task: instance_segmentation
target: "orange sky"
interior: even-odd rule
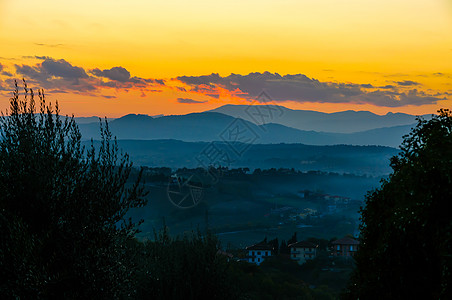
[[[194,1],[96,0],[62,1],[0,0],[0,110],[4,111],[7,106],[13,79],[25,77],[32,87],[45,87],[50,100],[58,99],[63,112],[80,116],[95,115],[117,117],[128,113],[159,114],[179,114],[206,110],[230,103],[247,103],[258,95],[256,87],[266,87],[268,92],[276,97],[274,103],[292,108],[324,111],[367,110],[382,114],[392,111],[418,114],[433,113],[440,107],[452,107],[452,0],[343,0],[264,0]],[[180,76],[198,76],[218,73],[222,81],[205,86],[175,80]],[[283,76],[289,74],[304,74],[309,79],[293,80],[286,76],[280,79],[245,76],[251,73],[266,71]],[[241,74],[240,83],[222,80],[232,73]],[[243,92],[254,91],[245,95],[234,92],[234,86]],[[289,92],[283,90],[290,84]]]

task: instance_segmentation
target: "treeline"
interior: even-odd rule
[[[249,168],[241,168],[215,167],[211,166],[207,168],[184,168],[172,169],[168,167],[153,167],[143,166],[145,179],[150,182],[168,182],[173,174],[196,174],[204,177],[207,183],[221,179],[222,177],[227,178],[233,178],[247,176],[249,177],[254,176],[292,176],[303,175],[340,177],[359,178],[369,178],[369,175],[358,175],[350,173],[343,173],[319,171],[314,170],[308,171],[303,171],[292,168],[275,168],[263,169],[257,168],[251,171]]]

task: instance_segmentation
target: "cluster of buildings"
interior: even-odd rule
[[[319,193],[307,190],[302,190],[297,193],[297,196],[301,198],[313,200],[320,201],[326,206],[327,212],[332,213],[347,207],[354,201],[348,197]]]
[[[307,219],[319,218],[326,214],[333,214],[348,208],[352,205],[358,205],[362,204],[356,200],[352,200],[348,197],[318,193],[307,190],[297,192],[297,196],[304,199],[317,202],[318,209],[310,208],[302,208],[304,209],[288,206],[284,206],[271,209],[269,213],[265,215],[265,217],[274,216],[279,216],[283,221],[281,222],[303,222]]]
[[[299,264],[303,264],[308,260],[315,258],[317,254],[319,246],[311,242],[305,241],[300,241],[287,246],[290,248],[290,258]],[[350,257],[354,256],[358,249],[359,245],[359,241],[349,237],[346,237],[333,241],[331,245],[330,252],[331,256],[342,257]],[[245,248],[248,252],[247,259],[248,262],[260,265],[267,257],[272,256],[275,250],[273,245],[263,242]]]

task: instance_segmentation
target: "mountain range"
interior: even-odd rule
[[[293,110],[282,106],[272,105],[225,105],[210,111],[220,113],[252,122],[258,125],[264,124],[262,121],[276,123],[301,130],[337,133],[351,133],[386,127],[409,125],[416,123],[416,116],[402,113],[392,113],[390,112],[385,115],[378,115],[368,111],[354,111],[350,110],[346,111],[331,113],[327,113],[305,110]],[[429,115],[422,115],[423,118],[427,118],[432,117]]]
[[[310,111],[292,110],[279,106],[273,106],[273,119],[267,118],[270,123],[260,123],[254,116],[252,111],[245,106],[239,105],[226,105],[211,111],[181,115],[176,115],[153,117],[146,115],[129,114],[117,119],[110,119],[109,124],[111,131],[118,139],[139,140],[148,140],[171,139],[189,142],[207,142],[216,141],[231,142],[231,133],[234,129],[237,133],[242,132],[245,137],[240,139],[236,137],[237,142],[260,144],[297,143],[312,145],[335,145],[339,144],[360,145],[379,145],[393,147],[398,147],[402,140],[402,136],[408,133],[416,122],[416,116],[405,114],[388,114],[381,116],[365,111],[346,111],[338,113],[323,113]],[[88,122],[95,119],[85,118],[81,120],[77,118],[82,135],[84,139],[99,139],[99,122]],[[267,106],[253,106],[254,113],[258,109],[267,110]]]

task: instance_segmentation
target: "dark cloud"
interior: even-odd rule
[[[437,72],[432,74],[434,75],[432,76],[439,77],[452,78],[452,74],[451,73],[447,73]]]
[[[179,91],[186,92],[187,91],[184,87],[180,87],[176,86],[175,88]]]
[[[192,85],[208,85],[213,87],[212,83],[213,84],[216,84],[223,83],[224,79],[224,78],[220,77],[218,73],[212,73],[211,75],[193,76],[183,76],[177,77],[177,79],[187,84]],[[230,76],[234,75],[235,74],[231,74]]]
[[[22,58],[29,59],[37,59],[39,60],[52,59],[51,57],[47,56],[22,56]]]
[[[91,73],[95,75],[95,76],[108,78],[108,79],[117,81],[121,82],[125,82],[129,81],[130,77],[130,72],[125,69],[126,68],[120,67],[112,67],[114,68],[102,70],[98,69],[91,70]]]
[[[54,79],[59,78],[66,80],[71,80],[76,81],[80,79],[88,78],[88,76],[82,67],[73,66],[63,59],[56,60],[47,57],[42,63],[35,66],[21,65],[15,65],[17,73],[25,76],[42,82],[46,82],[50,79]]]
[[[208,101],[200,101],[187,98],[177,98],[177,102],[185,104],[194,104],[201,103],[205,103]]]
[[[396,83],[401,86],[413,86],[420,85],[420,83],[413,81],[409,80],[406,80],[402,81],[394,81],[394,83]]]
[[[152,80],[153,82],[161,85],[165,85],[165,81],[161,79],[149,79],[147,80]]]
[[[16,72],[17,73],[21,75],[22,75],[28,79],[33,79],[38,81],[39,82],[47,82],[47,81],[50,77],[51,76],[40,67],[42,66],[37,66],[33,67],[28,65],[19,65],[15,64]]]
[[[81,93],[95,92],[102,87],[120,89],[127,91],[132,88],[138,88],[144,91],[154,92],[153,88],[157,86],[165,85],[164,80],[158,79],[148,79],[132,76],[129,71],[120,66],[102,70],[98,68],[89,71],[90,75],[82,68],[71,64],[63,59],[58,60],[44,56],[32,56],[31,58],[43,60],[42,62],[35,65],[15,65],[17,75],[25,77],[30,83],[35,83],[42,88],[56,90],[66,90],[77,91]]]
[[[281,76],[277,73],[272,73],[266,72],[264,73],[252,73],[245,75],[232,74],[226,77],[221,77],[217,74],[195,77],[178,77],[179,80],[193,86],[193,90],[198,92],[204,89],[210,89],[218,86],[233,91],[239,90],[244,93],[244,97],[251,98],[260,94],[261,91],[266,90],[272,96],[273,100],[278,101],[292,100],[299,101],[313,101],[340,102],[341,98],[360,94],[360,90],[358,86],[349,84],[338,84],[321,82],[315,79],[311,79],[302,74],[288,75]]]
[[[431,95],[427,95],[425,92],[416,90],[417,89],[412,89],[414,90],[411,90],[407,93],[402,93],[400,97],[400,100],[402,103],[405,102],[410,105],[422,105],[426,103],[424,102],[428,102],[432,104],[435,103],[440,100],[446,100],[446,98],[445,97],[439,98]]]
[[[380,91],[380,90],[364,94],[360,97],[364,103],[370,103],[378,106],[395,107],[410,105],[418,106],[428,104],[434,104],[443,99],[432,95],[428,95],[424,92],[414,89],[404,93],[392,92],[384,91]]]
[[[176,79],[190,86],[190,91],[200,93],[207,95],[219,95],[218,88],[228,89],[230,92],[245,98],[252,99],[265,90],[271,96],[273,101],[287,101],[333,103],[354,103],[361,104],[368,103],[380,106],[396,107],[407,105],[419,105],[435,103],[442,99],[414,90],[401,93],[391,90],[392,86],[386,86],[384,90],[380,90],[369,84],[340,83],[330,82],[322,82],[302,74],[286,75],[282,76],[277,73],[263,72],[265,73],[251,73],[247,75],[230,74],[229,76],[223,77],[215,73],[209,75],[199,76],[185,76],[177,77]],[[419,85],[419,83],[409,80],[400,82],[405,86]],[[378,90],[365,91],[370,88]]]
[[[409,77],[410,75],[411,74],[399,73],[390,73],[392,74],[388,74],[382,75],[385,77]],[[378,74],[378,73],[379,72],[375,73]]]
[[[121,66],[107,69],[101,70],[97,68],[89,71],[95,76],[109,79],[109,81],[101,81],[100,84],[101,86],[119,89],[129,89],[134,87],[147,90],[153,93],[153,91],[148,89],[151,87],[166,85],[163,79],[148,79],[134,76],[132,78],[129,71]],[[147,96],[142,92],[141,96],[144,97]]]
[[[73,66],[69,63],[63,59],[57,60],[50,59],[46,59],[41,63],[42,68],[48,72],[52,76],[59,77],[67,79],[73,79],[88,78],[88,76],[83,68],[75,66]]]
[[[51,58],[45,58],[44,61],[33,66],[25,65],[15,65],[16,71],[17,74],[23,76],[28,82],[36,84],[41,88],[77,91],[82,93],[96,90],[95,83],[92,77],[89,77],[83,68],[71,65],[70,63],[63,59],[58,60]]]

